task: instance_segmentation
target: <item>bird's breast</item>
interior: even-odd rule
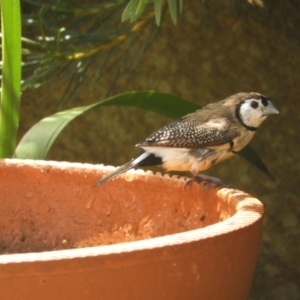
[[[238,152],[244,148],[250,141],[253,137],[255,133],[255,132],[245,129],[239,136],[233,139],[233,145],[234,145],[232,150],[235,152]]]

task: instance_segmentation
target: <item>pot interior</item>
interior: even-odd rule
[[[203,184],[192,183],[185,188],[185,178],[154,175],[150,172],[132,171],[109,182],[102,186],[94,188],[93,184],[108,172],[107,168],[78,164],[47,162],[28,162],[24,161],[6,162],[2,161],[0,165],[0,202],[0,254],[35,252],[103,245],[133,241],[172,234],[204,227],[225,220],[236,213],[236,203],[218,197],[218,188],[203,188]]]

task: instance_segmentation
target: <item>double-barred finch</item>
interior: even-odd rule
[[[95,186],[99,186],[111,179],[135,167],[156,166],[161,166],[168,171],[189,171],[197,181],[209,181],[214,184],[218,185],[223,183],[220,179],[199,173],[231,157],[245,147],[253,137],[256,131],[263,121],[271,114],[278,114],[279,112],[273,104],[270,99],[258,93],[252,92],[249,93],[238,93],[218,102],[209,104],[193,113],[189,114],[170,124],[162,128],[142,142],[136,145],[142,148],[145,152],[136,158],[117,169],[96,183]]]

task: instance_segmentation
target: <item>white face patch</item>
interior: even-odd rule
[[[262,122],[266,119],[266,116],[263,116],[263,105],[260,100],[254,99],[247,99],[240,107],[240,109],[239,114],[242,121],[246,126],[255,127],[255,128],[259,127]],[[253,102],[257,103],[257,106],[253,104],[255,103]]]

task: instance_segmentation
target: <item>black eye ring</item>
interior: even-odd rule
[[[254,101],[251,101],[251,104],[250,104],[253,109],[257,109],[258,107],[258,102]]]
[[[264,106],[268,106],[268,98],[267,98],[264,96],[262,96],[261,99],[261,101]]]

